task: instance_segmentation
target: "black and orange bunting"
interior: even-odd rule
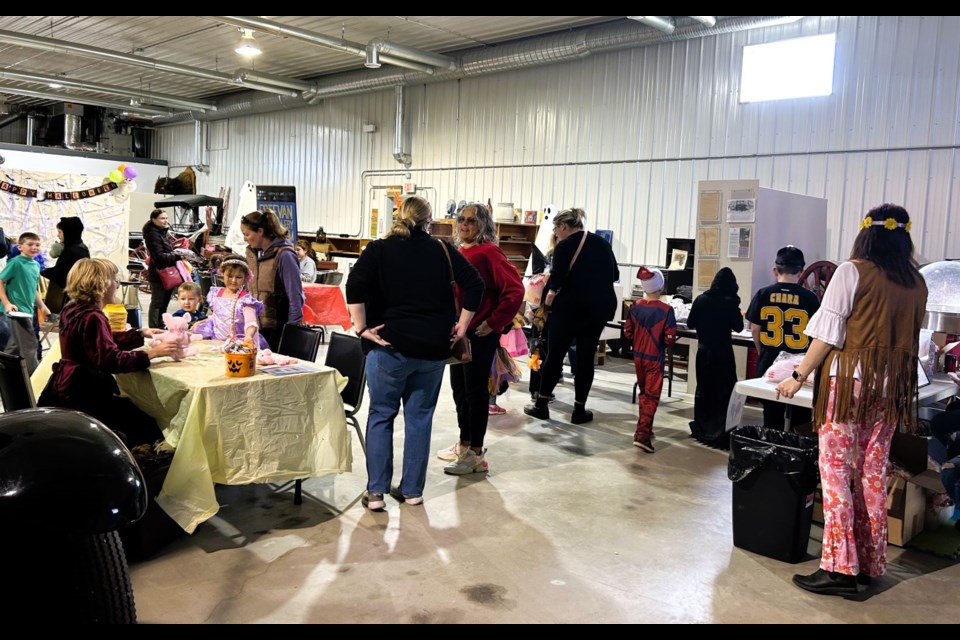
[[[115,182],[108,182],[99,186],[81,190],[63,191],[43,191],[43,199],[53,201],[68,201],[79,200],[98,196],[118,189],[119,185]],[[9,182],[4,181],[0,181],[0,191],[28,198],[38,198],[38,190],[25,188]]]

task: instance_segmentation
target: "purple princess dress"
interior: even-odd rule
[[[236,336],[244,335],[246,326],[257,325],[257,317],[263,310],[263,303],[257,300],[246,291],[241,291],[236,299],[226,295],[227,291],[224,287],[211,287],[207,298],[210,314],[207,319],[196,324],[193,328],[193,332],[201,334],[204,339],[228,340]],[[268,342],[257,331],[258,349],[269,349]]]

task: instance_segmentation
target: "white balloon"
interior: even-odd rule
[[[136,191],[137,189],[137,184],[135,181],[129,180],[125,182],[127,183],[126,184],[131,191]]]

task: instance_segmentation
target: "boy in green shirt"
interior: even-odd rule
[[[18,241],[19,255],[9,260],[0,275],[0,297],[10,324],[12,334],[4,352],[11,355],[24,357],[29,375],[40,365],[37,355],[38,345],[32,322],[36,306],[49,315],[49,310],[40,298],[38,286],[41,268],[34,258],[40,253],[41,241],[36,233],[27,232],[20,235]]]

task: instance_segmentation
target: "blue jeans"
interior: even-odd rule
[[[439,395],[445,362],[408,358],[394,349],[377,347],[366,355],[366,370],[370,404],[366,428],[368,492],[384,494],[389,492],[393,474],[393,437],[394,421],[403,402],[404,426],[403,465],[400,492],[407,497],[419,497],[423,494],[429,457],[433,415]]]

